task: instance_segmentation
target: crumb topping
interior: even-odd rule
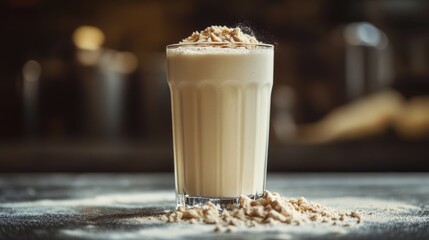
[[[225,26],[211,26],[199,32],[197,31],[192,33],[192,35],[182,40],[180,43],[236,43],[251,44],[255,44],[260,43],[255,37],[245,33],[238,27],[233,28],[229,28]]]

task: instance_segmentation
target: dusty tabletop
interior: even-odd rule
[[[216,231],[216,224],[188,220],[184,221],[172,221],[159,216],[171,216],[175,209],[174,183],[173,174],[86,174],[78,175],[56,174],[45,174],[37,175],[19,174],[17,175],[3,175],[0,179],[0,239],[99,239],[280,239],[312,239],[323,238],[356,239],[429,239],[429,174],[302,174],[268,175],[267,188],[286,199],[292,199],[291,206],[307,212],[309,216],[297,224],[285,224],[293,222],[292,218],[285,218],[278,215],[274,216],[275,221],[254,226],[238,225],[229,230],[226,224],[220,231]],[[323,222],[324,216],[314,215],[309,209],[313,208],[317,211],[317,206],[337,211],[349,220],[349,224],[340,220],[341,215],[330,216],[330,222]],[[256,206],[251,214],[259,214],[261,207],[257,203],[243,202]]]

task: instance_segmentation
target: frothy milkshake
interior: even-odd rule
[[[233,29],[224,27],[210,27],[199,33],[195,33],[180,44],[167,46],[168,78],[171,93],[177,201],[178,205],[198,205],[208,201],[234,203],[240,195],[257,196],[262,195],[265,189],[265,184],[269,125],[270,99],[273,80],[273,46],[257,43],[256,39],[243,33],[237,28]]]

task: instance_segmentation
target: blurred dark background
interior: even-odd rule
[[[0,45],[0,172],[61,171],[66,172],[101,171],[173,171],[173,157],[171,129],[170,99],[166,76],[165,46],[179,41],[192,33],[211,25],[249,26],[260,40],[275,44],[275,73],[272,103],[269,161],[268,171],[429,171],[429,2],[422,0],[333,0],[206,1],[186,0],[175,1],[113,0],[94,1],[37,0],[5,0],[0,3]]]

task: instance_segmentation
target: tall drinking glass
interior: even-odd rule
[[[266,44],[252,44],[196,43],[194,44],[176,44],[167,46],[168,83],[170,88],[172,109],[176,196],[177,206],[198,207],[210,201],[222,209],[238,203],[240,195],[244,194],[252,198],[261,197],[265,189],[270,111],[270,103],[273,80],[274,46]]]

